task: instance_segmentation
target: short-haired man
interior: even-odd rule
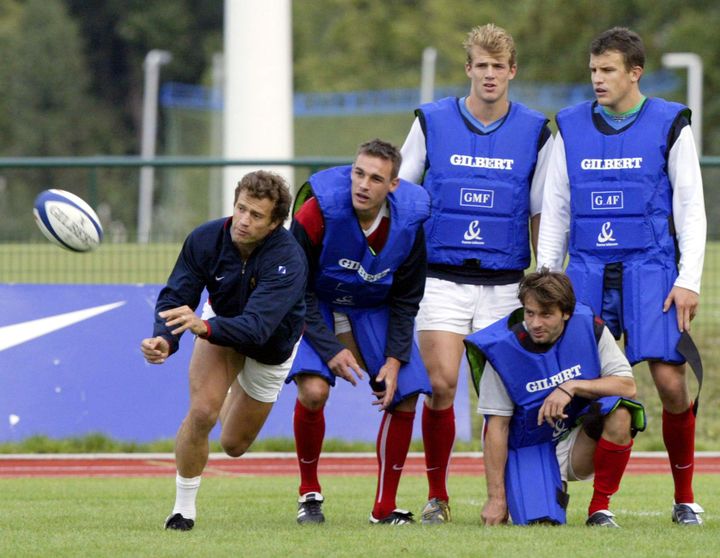
[[[240,457],[253,442],[270,412],[292,363],[304,322],[305,304],[303,295],[307,277],[307,265],[301,249],[287,230],[282,226],[289,213],[291,195],[285,182],[279,175],[258,170],[244,176],[236,188],[232,217],[211,221],[193,230],[187,238],[166,286],[161,290],[156,305],[153,337],[142,340],[141,349],[147,361],[153,364],[161,364],[177,350],[180,336],[187,330],[196,335],[189,371],[190,408],[177,434],[175,451],[177,468],[175,505],[165,524],[166,529],[187,531],[193,528],[196,517],[196,498],[209,450],[208,437],[223,409],[221,443],[228,455]],[[194,313],[205,288],[210,296],[201,318]]]
[[[559,130],[551,158],[545,189],[537,265],[560,271],[569,247],[568,271],[578,298],[604,319],[617,339],[624,334],[626,355],[632,365],[646,360],[663,406],[662,430],[675,484],[672,520],[681,525],[700,525],[702,508],[695,503],[692,485],[694,466],[695,412],[687,387],[685,363],[687,356],[677,349],[697,312],[706,237],[706,225],[701,172],[690,125],[690,112],[685,106],[658,98],[645,98],[639,86],[644,70],[645,54],[641,37],[626,28],[611,28],[592,41],[589,66],[596,99],[563,110],[556,116]]]
[[[378,482],[370,523],[401,525],[413,522],[412,513],[396,508],[396,493],[411,439],[416,404],[419,393],[430,393],[430,384],[418,350],[413,341],[414,320],[425,284],[426,252],[422,225],[429,215],[429,199],[424,189],[396,177],[401,159],[399,152],[393,145],[377,139],[361,145],[352,166],[331,168],[314,174],[297,196],[301,203],[311,195],[295,215],[291,230],[305,251],[310,269],[306,298],[307,306],[306,327],[298,353],[287,382],[296,381],[298,393],[294,417],[295,440],[301,479],[297,521],[301,524],[321,523],[325,520],[322,510],[323,497],[317,471],[325,430],[324,406],[337,376],[355,385],[367,373],[379,407],[384,413],[377,438]]]
[[[466,339],[468,358],[475,378],[480,377],[478,411],[486,417],[484,452],[488,497],[482,511],[482,522],[489,525],[505,523],[510,515],[515,525],[542,522],[565,523],[566,496],[563,482],[594,478],[594,491],[588,510],[587,526],[617,527],[609,508],[610,497],[617,491],[630,456],[633,429],[644,429],[644,414],[641,405],[626,398],[634,397],[636,389],[629,363],[602,322],[594,317],[589,308],[576,302],[571,283],[565,274],[544,270],[525,276],[520,284],[518,296],[523,308]]]
[[[546,163],[553,143],[545,116],[509,99],[509,86],[517,71],[515,44],[509,33],[493,23],[473,28],[464,43],[466,57],[465,72],[470,81],[470,91],[466,97],[444,99],[421,106],[402,149],[401,178],[422,184],[431,195],[432,213],[425,227],[428,250],[428,280],[417,320],[419,346],[432,383],[432,396],[425,400],[422,423],[429,491],[427,504],[422,515],[423,524],[440,524],[450,520],[447,480],[450,457],[455,437],[454,402],[463,350],[463,338],[501,318],[517,306],[516,292],[517,284],[530,262],[529,221],[532,229],[533,247],[537,236]]]

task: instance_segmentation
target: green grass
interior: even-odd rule
[[[670,523],[671,481],[669,476],[628,476],[612,504],[622,530],[587,529],[583,524],[591,489],[590,483],[572,483],[567,527],[510,527],[482,528],[479,523],[480,508],[485,497],[485,480],[481,477],[451,477],[453,523],[439,528],[417,526],[395,527],[368,526],[367,519],[371,509],[375,480],[370,477],[324,477],[326,525],[302,528],[295,523],[297,478],[293,477],[266,477],[204,478],[198,500],[198,519],[194,531],[187,533],[162,531],[161,524],[171,509],[174,496],[174,479],[7,479],[2,481],[2,507],[0,511],[0,555],[17,557],[32,556],[150,556],[154,557],[205,556],[444,556],[560,558],[564,556],[603,557],[626,554],[639,557],[716,556],[720,551],[720,514],[711,506],[720,500],[720,475],[699,475],[695,483],[700,502],[708,508],[705,525],[698,529],[676,527]],[[426,480],[420,477],[403,478],[397,504],[418,513],[425,500]]]

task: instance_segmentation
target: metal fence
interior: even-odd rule
[[[311,158],[288,160],[234,160],[200,157],[160,157],[150,160],[133,157],[99,157],[51,158],[0,158],[0,283],[163,283],[177,254],[179,244],[190,230],[208,219],[231,214],[231,208],[219,208],[218,200],[222,198],[222,166],[239,166],[251,168],[292,167],[293,186],[302,184],[310,174],[324,167],[350,163],[348,158]],[[32,211],[33,201],[39,192],[49,187],[71,191],[86,200],[98,212],[105,234],[102,247],[92,253],[78,254],[64,251],[47,242],[35,225]],[[150,243],[137,244],[139,193],[139,170],[147,165],[156,169]]]
[[[190,230],[208,219],[231,213],[229,208],[217,208],[217,199],[221,197],[221,168],[227,166],[252,168],[289,167],[293,169],[292,187],[300,186],[310,174],[322,168],[351,162],[349,158],[322,158],[243,160],[183,156],[143,159],[138,157],[0,158],[0,283],[163,283],[177,253],[179,244]],[[103,246],[93,253],[77,254],[63,251],[48,243],[35,226],[32,211],[33,200],[40,191],[50,187],[69,190],[79,195],[97,210],[105,231]],[[720,309],[720,272],[715,241],[720,240],[720,193],[714,186],[720,182],[720,157],[703,157],[702,162],[709,230],[703,298],[711,307]],[[152,209],[153,225],[149,244],[137,245],[138,197],[138,171],[147,165],[156,169],[155,192]]]

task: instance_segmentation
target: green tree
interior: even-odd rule
[[[82,29],[84,47],[92,72],[91,87],[96,96],[115,107],[122,120],[122,132],[130,143],[130,152],[137,152],[141,117],[143,86],[143,62],[147,52],[153,49],[168,50],[173,56],[172,62],[162,70],[162,80],[189,83],[200,83],[207,80],[208,70],[212,54],[222,50],[222,26],[223,2],[216,0],[94,0],[92,9],[88,9],[86,0],[63,0]]]
[[[2,35],[3,55],[0,59],[0,78],[4,84],[3,103],[5,118],[2,151],[5,155],[25,155],[40,156],[94,154],[100,152],[112,152],[113,140],[108,130],[112,128],[108,113],[101,110],[88,93],[88,74],[76,25],[68,16],[60,0],[28,0],[19,11],[14,10],[13,24],[4,28]],[[11,2],[15,9],[20,5]]]

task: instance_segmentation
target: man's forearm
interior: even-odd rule
[[[505,469],[507,461],[508,449],[509,417],[503,417],[495,416],[489,418],[487,431],[485,436],[483,453],[488,496],[488,500],[500,500],[504,502],[506,499],[505,486]]]

